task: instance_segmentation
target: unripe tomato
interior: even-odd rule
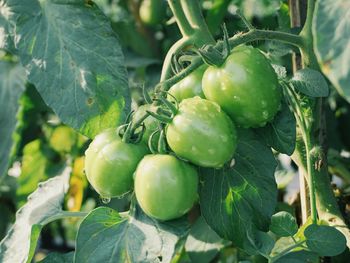
[[[148,142],[149,138],[154,131],[158,129],[158,121],[154,118],[152,116],[148,116],[144,121],[145,129],[142,139],[142,142],[147,145],[148,145]],[[139,106],[139,107],[135,113],[133,119],[136,121],[140,119],[146,112],[148,110],[152,111],[151,110],[151,107],[153,107],[149,104],[145,104],[147,105],[143,105]],[[157,141],[156,137],[155,140],[156,141]]]
[[[124,143],[117,134],[116,130],[108,130],[98,135],[89,146],[85,153],[85,171],[88,181],[99,194],[104,198],[110,198],[120,196],[130,191],[132,187],[133,179],[133,174],[136,169],[138,163],[147,152],[147,147],[142,144],[135,145],[135,144]]]
[[[222,66],[218,67],[214,66],[210,66],[205,72],[202,81],[205,97],[209,100],[217,102],[230,116],[236,124],[245,128],[254,127],[261,127],[273,119],[279,109],[282,95],[276,74],[269,62],[259,50],[249,46],[239,46],[233,50]]]
[[[161,23],[165,16],[166,10],[166,2],[163,0],[143,0],[140,6],[139,13],[141,21],[145,24],[151,26],[153,26]]]
[[[196,169],[188,163],[186,163],[171,155],[158,154],[156,155],[146,155],[139,164],[135,173],[135,185],[134,187],[137,200],[143,211],[149,216],[161,220],[170,220],[180,217],[190,210],[197,199],[198,177]]]
[[[196,97],[183,100],[180,104],[178,112],[170,123],[166,126],[166,136],[168,144],[173,151],[180,157],[185,159],[197,165],[205,167],[212,167],[216,168],[221,167],[232,158],[237,144],[236,130],[232,121],[220,107],[217,103]]]
[[[183,99],[190,98],[197,96],[204,98],[204,94],[202,88],[202,79],[204,72],[207,68],[206,64],[202,66],[174,85],[170,88],[169,93],[170,94],[175,97],[178,102],[181,102]],[[174,99],[170,96],[167,97],[171,101]]]

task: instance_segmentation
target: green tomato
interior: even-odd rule
[[[204,73],[202,82],[204,93],[207,99],[218,103],[230,116],[236,124],[245,128],[254,127],[261,127],[273,119],[279,109],[282,95],[276,74],[269,62],[259,50],[249,46],[239,46],[233,50],[222,66],[218,67],[214,66],[210,66]]]
[[[151,135],[154,131],[158,129],[158,121],[154,118],[152,116],[148,116],[144,121],[145,129],[142,139],[142,142],[147,145],[148,145],[148,141]],[[152,111],[152,106],[148,104],[144,105],[139,106],[139,107],[135,113],[133,118],[135,122],[136,121],[139,120],[146,112],[148,110]],[[155,143],[159,137],[159,135],[154,139]]]
[[[198,97],[183,100],[180,104],[178,112],[170,123],[166,126],[166,136],[169,147],[180,157],[200,166],[218,168],[222,166],[233,157],[237,142],[236,130],[232,121],[220,107],[219,105],[214,102]]]
[[[139,164],[135,173],[135,185],[134,187],[137,200],[143,211],[149,216],[161,220],[170,220],[180,217],[190,210],[197,199],[198,177],[196,169],[188,163],[186,163],[171,155],[158,154],[156,155],[146,155]]]
[[[146,146],[142,144],[130,144],[122,141],[117,134],[116,130],[112,129],[104,132],[98,135],[89,146],[85,153],[85,171],[88,181],[99,194],[104,198],[118,197],[128,192],[132,189],[133,179],[133,174],[136,169],[138,163],[148,151]]]
[[[139,12],[140,18],[143,23],[147,25],[152,26],[159,24],[162,22],[165,16],[166,12],[166,2],[163,0],[143,0],[140,6]]]
[[[204,98],[204,94],[202,88],[202,79],[204,72],[207,68],[207,65],[202,65],[202,66],[174,85],[170,88],[169,92],[172,96],[168,96],[168,100],[172,101],[173,99],[172,97],[173,95],[178,102],[181,102],[183,99],[190,98],[197,96]]]

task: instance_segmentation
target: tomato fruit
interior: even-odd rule
[[[198,179],[198,175],[196,169],[191,165],[171,155],[159,154],[154,155],[146,155],[139,164],[135,173],[135,194],[139,204],[144,212],[148,215],[159,220],[170,220],[180,217],[190,210],[197,199]]]
[[[154,118],[152,116],[148,116],[144,121],[145,129],[142,139],[142,142],[147,145],[148,145],[148,142],[149,138],[154,131],[158,129],[158,121]],[[139,107],[135,113],[133,118],[135,122],[136,121],[138,120],[147,112],[145,111],[149,110],[151,111],[152,106],[149,104],[145,104],[147,105],[143,105],[139,106]],[[153,140],[157,141],[157,137]]]
[[[138,163],[148,151],[146,146],[142,144],[131,144],[123,142],[117,134],[116,130],[112,129],[104,132],[98,135],[89,146],[85,153],[85,171],[88,181],[99,194],[104,198],[118,197],[130,191],[133,183],[133,174],[136,169]]]
[[[221,167],[232,158],[237,144],[236,130],[232,121],[217,103],[198,97],[183,100],[180,104],[178,112],[166,127],[166,136],[169,147],[180,157],[185,159],[197,165],[205,167],[212,167],[216,168]]]
[[[272,120],[279,109],[282,95],[276,74],[274,70],[267,59],[259,50],[249,46],[239,46],[233,50],[226,60],[223,65],[219,67],[213,66],[208,67],[203,76],[202,82],[204,94],[207,99],[218,103],[229,115],[233,119],[236,124],[245,128],[254,127],[262,127],[268,122]]]
[[[168,92],[180,103],[183,99],[190,98],[197,96],[204,98],[204,94],[202,88],[202,79],[204,72],[207,68],[206,64],[202,66],[174,85],[172,86]],[[167,97],[171,101],[174,99],[170,96]]]
[[[161,23],[165,16],[166,10],[166,2],[163,0],[143,0],[141,3],[139,11],[140,18],[143,23],[150,26],[153,26],[158,24]]]

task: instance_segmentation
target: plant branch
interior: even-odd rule
[[[168,0],[168,3],[172,12],[173,13],[176,20],[176,22],[180,30],[180,31],[183,36],[190,36],[193,34],[194,30],[187,19],[181,5],[180,0]]]

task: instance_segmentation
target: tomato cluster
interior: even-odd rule
[[[210,66],[204,65],[177,84],[169,90],[168,105],[175,101],[180,103],[163,129],[171,153],[162,152],[150,154],[146,145],[160,127],[155,114],[145,119],[143,123],[146,128],[140,143],[129,143],[121,140],[116,131],[110,130],[98,135],[90,145],[86,153],[85,172],[90,183],[102,197],[109,198],[122,195],[130,191],[133,185],[138,203],[146,214],[159,220],[169,220],[177,218],[189,211],[197,199],[198,177],[198,170],[196,166],[215,168],[220,168],[232,159],[237,145],[237,139],[236,126],[244,128],[252,128],[264,126],[268,122],[272,120],[280,107],[281,93],[276,75],[270,63],[260,51],[252,47],[241,46],[234,49],[221,66]],[[134,115],[134,119],[138,119],[153,108],[149,105],[142,105]]]

